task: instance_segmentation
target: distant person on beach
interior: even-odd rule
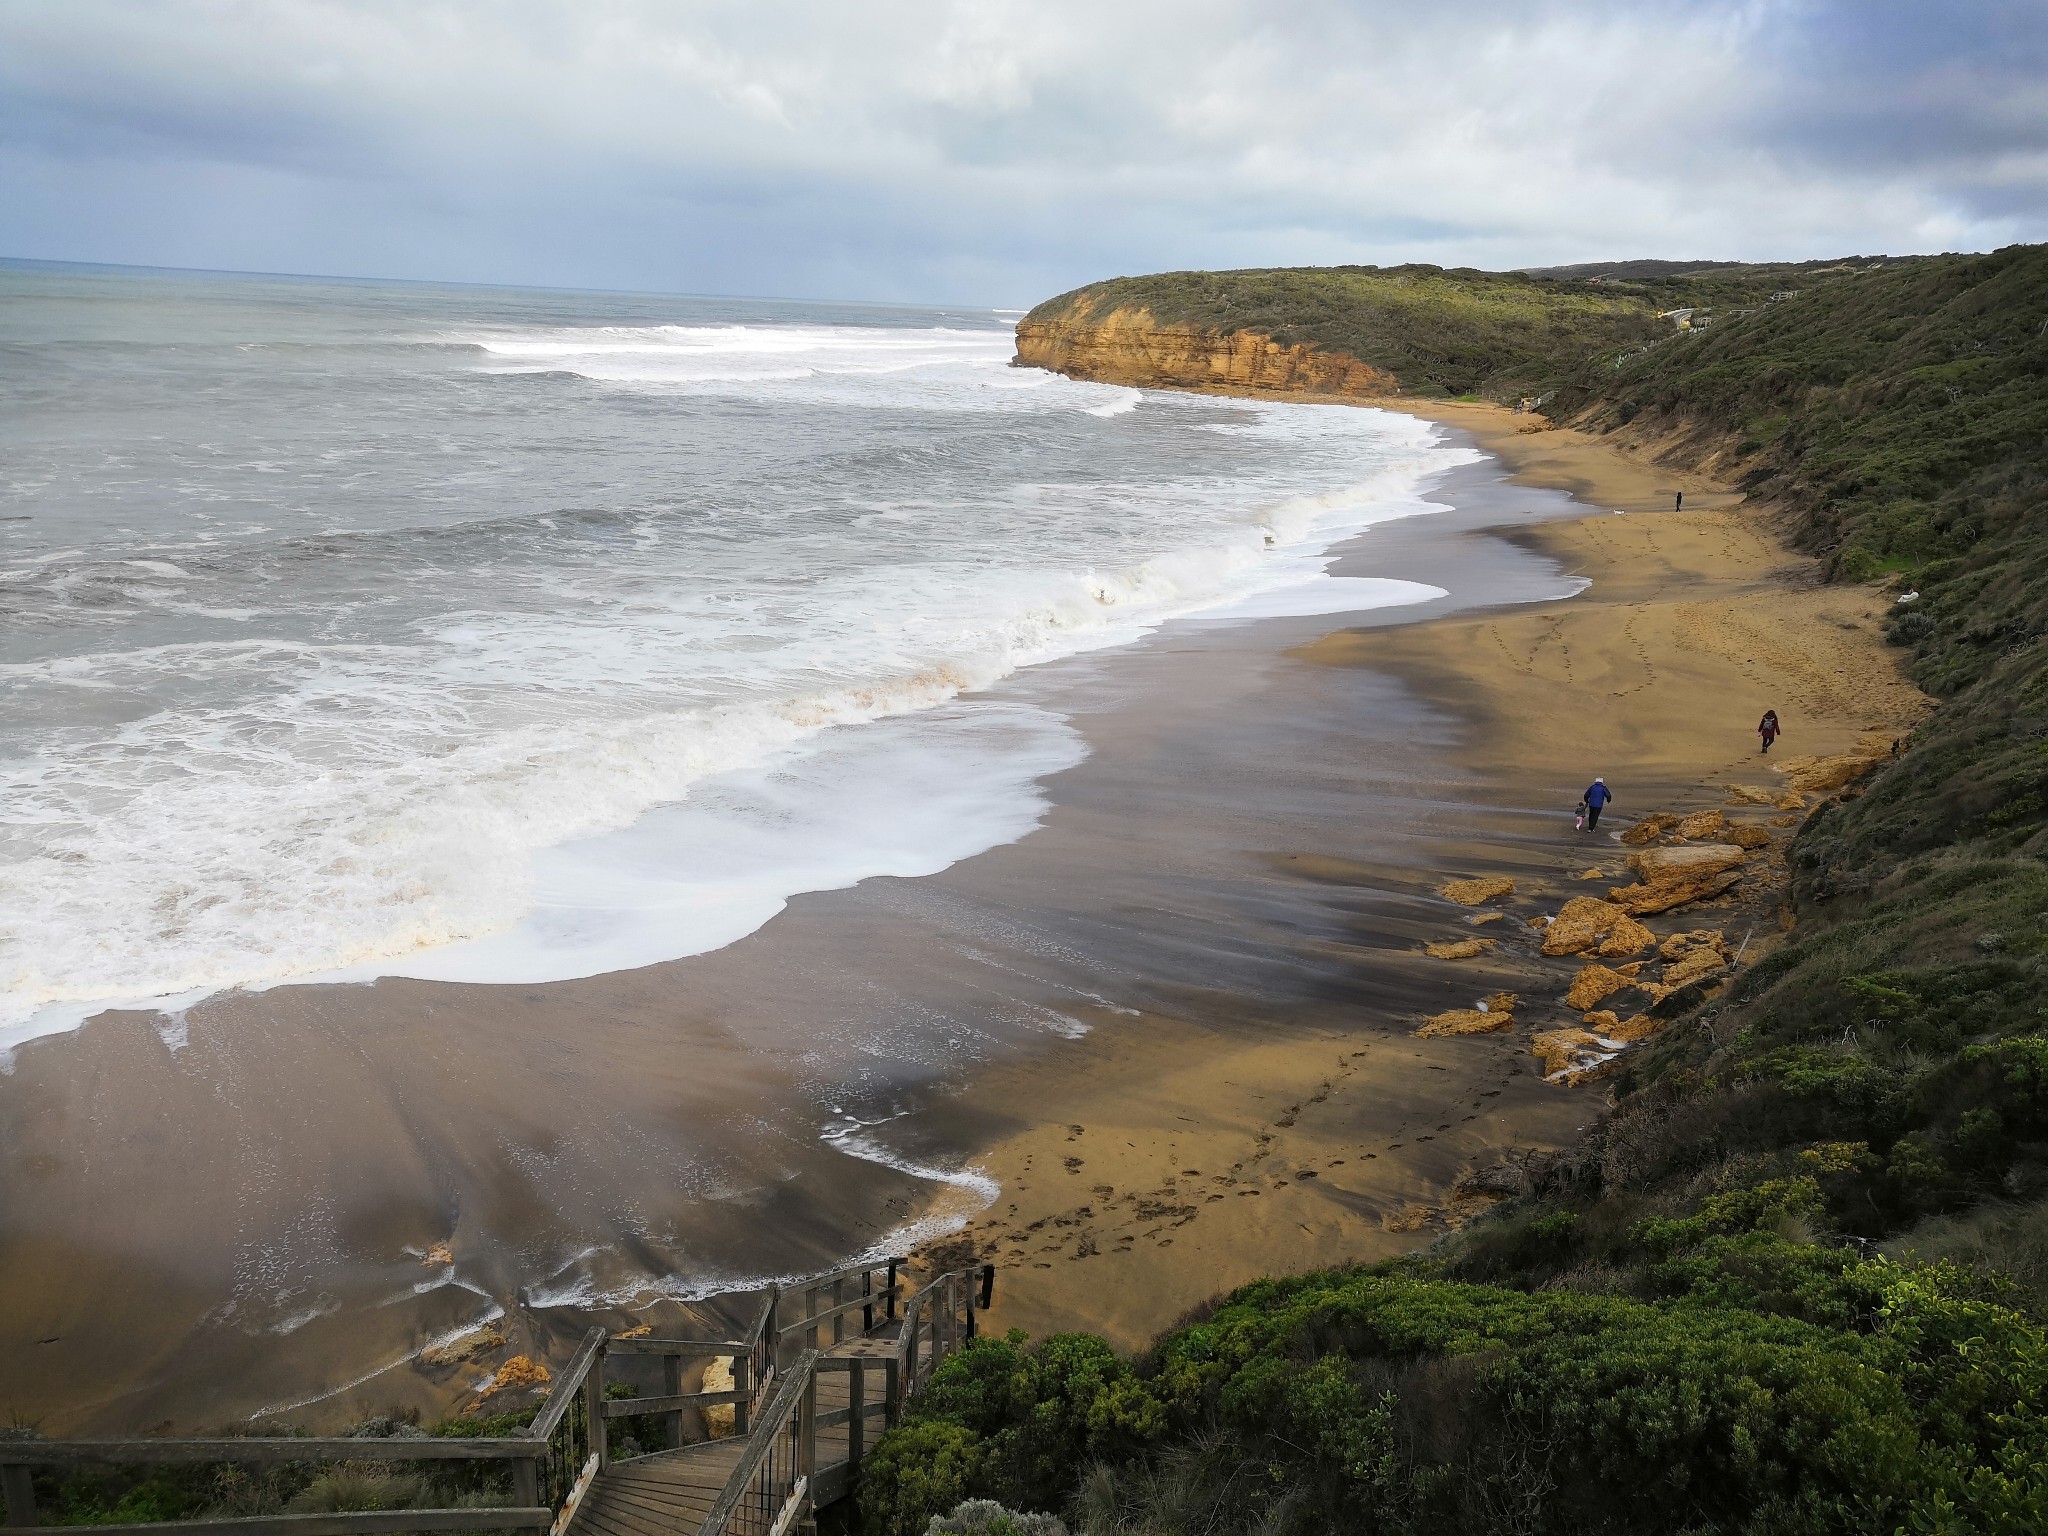
[[[1682,490],[1675,492],[1674,507],[1674,512],[1682,510],[1683,496]]]
[[[1596,778],[1583,795],[1587,831],[1596,829],[1602,810],[1613,798],[1602,778]]]
[[[1774,741],[1781,732],[1779,721],[1774,709],[1768,709],[1763,716],[1757,729],[1762,742],[1761,751],[1767,754]]]

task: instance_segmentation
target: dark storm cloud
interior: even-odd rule
[[[1997,0],[1945,5],[1843,0],[1597,0],[1412,4],[1214,0],[871,0],[860,6],[775,0],[15,0],[0,9],[0,253],[83,259],[757,293],[1026,301],[1097,275],[1164,267],[1420,259],[1496,266],[1638,254],[1762,257],[1976,247],[2041,236],[2048,219],[2048,7]]]

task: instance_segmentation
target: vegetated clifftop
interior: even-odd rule
[[[1644,307],[1707,307],[1710,323],[1507,362],[1483,377],[1548,379],[1552,416],[1741,478],[1840,579],[1890,578],[1900,599],[1887,635],[1942,704],[1901,755],[1815,807],[1790,845],[1798,926],[1763,962],[1659,1002],[1674,1024],[1629,1055],[1605,1117],[1567,1155],[1501,1170],[1513,1198],[1417,1259],[1253,1284],[1198,1314],[1131,1363],[1088,1337],[979,1342],[950,1360],[871,1457],[859,1498],[869,1533],[893,1536],[971,1493],[1070,1516],[1087,1531],[1599,1533],[1849,1536],[1853,1533],[2038,1533],[2048,1525],[2048,246],[1982,255],[1672,271],[1652,262],[1545,276],[1548,282],[1635,290]]]
[[[1095,283],[1039,304],[1018,324],[1018,362],[1098,381],[1150,387],[1355,396],[1480,394],[1505,399],[1554,385],[1571,367],[1602,349],[1642,345],[1670,331],[1659,310],[1759,297],[1787,278],[1822,266],[1716,266],[1629,278],[1543,273],[1493,273],[1428,266],[1311,268],[1169,273]]]

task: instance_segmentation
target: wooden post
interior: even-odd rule
[[[4,1484],[5,1524],[12,1526],[33,1526],[37,1524],[31,1466],[11,1464],[0,1468],[0,1484]]]
[[[834,1278],[832,1285],[832,1306],[834,1310],[832,1321],[833,1341],[835,1345],[842,1341],[845,1314],[837,1309],[845,1302],[844,1289],[844,1277]]]
[[[679,1353],[662,1356],[662,1395],[672,1397],[682,1395],[682,1361]],[[665,1448],[673,1449],[680,1448],[684,1442],[683,1411],[679,1410],[663,1415]]]
[[[873,1293],[873,1270],[865,1270],[862,1276],[862,1294],[865,1299],[862,1312],[863,1320],[862,1331],[864,1336],[872,1333],[874,1326],[872,1297]]]
[[[885,1428],[894,1428],[899,1421],[902,1389],[898,1361],[893,1355],[884,1359],[884,1418]]]
[[[609,1465],[608,1428],[604,1413],[604,1369],[606,1354],[605,1346],[601,1343],[585,1376],[582,1389],[592,1453],[596,1456],[600,1473]]]
[[[733,1374],[735,1392],[752,1393],[752,1357],[746,1353],[734,1357]],[[743,1439],[749,1434],[749,1404],[745,1398],[734,1405],[734,1430],[737,1437]]]
[[[887,1320],[894,1322],[897,1316],[897,1260],[890,1259],[887,1269]]]
[[[540,1505],[539,1482],[539,1464],[537,1458],[523,1457],[515,1460],[512,1465],[512,1481],[513,1503],[515,1507],[532,1508]],[[575,1473],[571,1472],[572,1481]]]
[[[816,1390],[818,1373],[813,1363],[803,1386],[798,1408],[798,1475],[808,1480],[815,1486],[816,1453]]]
[[[915,1391],[918,1375],[921,1324],[919,1315],[924,1308],[919,1305],[913,1305],[906,1311],[904,1324],[905,1344],[905,1377],[902,1390],[907,1394]]]
[[[849,1475],[856,1474],[864,1451],[865,1419],[865,1363],[860,1357],[854,1356],[848,1374],[851,1415],[848,1426],[848,1449]]]
[[[815,1317],[817,1309],[817,1287],[813,1286],[805,1289],[805,1316],[807,1320]],[[806,1349],[816,1350],[818,1346],[818,1330],[814,1324],[806,1329],[804,1339]]]

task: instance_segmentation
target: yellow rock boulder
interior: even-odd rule
[[[1545,1076],[1553,1078],[1599,1065],[1611,1055],[1611,1049],[1597,1036],[1583,1028],[1567,1028],[1535,1035],[1531,1040],[1531,1051],[1542,1061]]]
[[[1589,897],[1577,897],[1567,901],[1553,920],[1544,929],[1543,953],[1547,955],[1570,955],[1592,950],[1607,958],[1626,958],[1654,942],[1654,936],[1619,905]]]
[[[1497,941],[1489,938],[1469,938],[1461,940],[1432,942],[1425,945],[1425,951],[1430,957],[1440,959],[1462,959],[1475,957],[1490,950]]]
[[[1515,887],[1512,879],[1496,876],[1487,876],[1449,881],[1440,888],[1440,895],[1461,905],[1475,906],[1496,898],[1513,894]]]
[[[733,1391],[735,1383],[732,1356],[715,1356],[706,1367],[698,1390],[708,1393]],[[734,1404],[713,1405],[701,1411],[707,1432],[712,1439],[728,1437],[735,1433],[736,1413]]]
[[[1694,950],[1707,949],[1723,955],[1729,953],[1730,945],[1723,930],[1701,929],[1675,933],[1665,938],[1659,946],[1658,955],[1666,961],[1680,960]]]
[[[1418,1038],[1472,1035],[1507,1031],[1514,1026],[1511,1012],[1473,1009],[1449,1011],[1425,1018],[1422,1027],[1415,1032]]]
[[[1622,833],[1620,840],[1626,845],[1641,846],[1654,842],[1666,829],[1675,826],[1681,818],[1671,813],[1657,812],[1644,817]]]
[[[1866,774],[1879,759],[1861,754],[1798,757],[1785,760],[1777,766],[1793,790],[1810,793],[1822,793],[1841,788]]]
[[[1629,979],[1603,964],[1591,963],[1583,967],[1575,978],[1565,1000],[1572,1009],[1583,1012],[1613,993],[1629,986]]]

